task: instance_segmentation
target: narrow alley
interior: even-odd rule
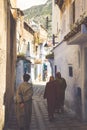
[[[53,122],[49,122],[48,117],[47,108],[47,104],[46,99],[43,99],[43,95],[45,86],[43,85],[34,85],[34,89],[33,102],[33,110],[32,117],[31,126],[30,130],[87,130],[87,122],[83,122],[70,111],[65,108],[65,112],[62,114],[55,113],[55,120]],[[12,108],[8,123],[6,128],[4,129],[7,130],[18,130],[17,125],[17,124],[14,111],[14,106],[13,104]]]
[[[15,109],[14,98],[15,92],[18,88],[19,84],[22,83],[24,73],[29,74],[31,78],[29,82],[33,82],[34,86],[33,85],[34,93],[33,97],[32,120],[30,130],[87,130],[87,0],[38,0],[42,3],[36,4],[39,2],[33,3],[36,1],[29,0],[0,0],[0,16],[1,20],[0,37],[0,130],[19,130],[17,125]],[[40,82],[48,82],[51,75],[56,79],[57,72],[61,73],[61,77],[65,79],[67,86],[65,93],[65,105],[66,105],[64,113],[59,114],[55,112],[55,117],[54,121],[50,122],[48,118],[47,105],[47,101],[43,97],[44,92],[45,84],[39,83]],[[20,7],[21,3],[25,8],[25,3],[28,7],[24,9]],[[27,2],[31,2],[34,6],[31,5]],[[20,1],[20,5],[16,2]],[[51,96],[53,100],[54,96]]]

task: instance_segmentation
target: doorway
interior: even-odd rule
[[[85,120],[87,120],[87,46],[84,50],[84,108]]]

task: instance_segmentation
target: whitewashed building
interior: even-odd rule
[[[69,108],[78,115],[84,120],[86,120],[87,118],[87,75],[87,0],[52,0],[52,11],[53,15],[52,20],[52,33],[54,34],[56,43],[58,43],[54,45],[53,51],[54,53],[54,69],[55,73],[58,71],[60,71],[62,76],[66,79],[67,83],[67,86],[65,98],[65,103],[68,107]]]
[[[24,21],[24,17],[23,10],[22,12],[19,8],[19,15],[17,21],[17,56],[16,71],[16,88],[17,88],[19,84],[23,81],[23,74],[26,73],[30,74],[30,75],[33,81],[34,79],[34,69],[33,65],[34,61],[34,30]]]
[[[47,34],[48,34],[46,30],[42,25],[38,24],[33,21],[32,22],[31,20],[30,25],[33,29],[35,31],[34,36],[34,46],[35,52],[34,50],[35,55],[34,60],[34,81],[36,82],[40,81],[39,82],[44,80],[44,77],[43,79],[44,75],[44,71],[43,68],[45,61],[46,57],[45,59],[44,46],[44,45],[47,41]]]

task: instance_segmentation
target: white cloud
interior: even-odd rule
[[[30,6],[38,5],[46,3],[47,0],[17,0],[17,7],[21,9],[22,10],[26,9],[32,7]]]

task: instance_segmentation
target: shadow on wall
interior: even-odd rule
[[[74,112],[75,112],[77,117],[80,119],[82,118],[82,99],[81,92],[81,88],[79,87],[74,86],[71,91],[73,92],[71,92],[72,96],[72,99],[73,97],[72,101],[69,100],[65,101],[65,105]]]

